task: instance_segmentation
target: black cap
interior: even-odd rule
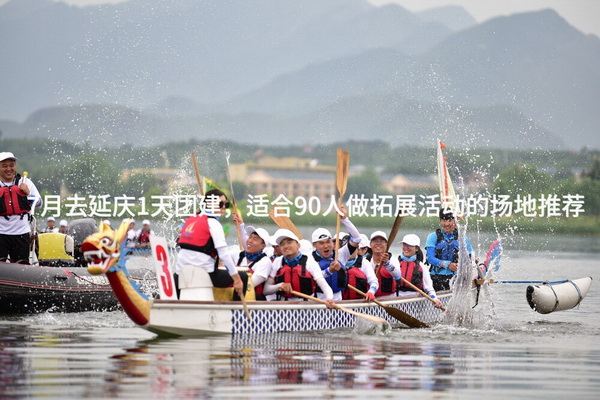
[[[441,208],[439,212],[439,218],[442,220],[454,220],[454,215],[451,209],[447,208]]]

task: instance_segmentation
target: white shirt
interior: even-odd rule
[[[27,215],[24,215],[22,219],[20,215],[9,215],[7,220],[4,216],[0,217],[0,234],[11,235],[20,235],[28,233],[31,233],[31,226]],[[33,213],[33,209],[39,209],[42,205],[42,200],[39,192],[31,180],[27,178],[22,178],[28,187],[30,192],[28,198],[34,200],[31,213]],[[13,184],[1,182],[0,185],[8,187],[13,186]]]
[[[214,218],[208,218],[207,220],[210,233],[216,250],[220,260],[227,269],[231,276],[236,275],[237,271],[235,267],[235,263],[227,250],[228,247],[225,239],[225,235],[222,226],[218,220]],[[201,267],[206,269],[208,273],[214,272],[215,260],[207,254],[197,251],[186,249],[181,249],[178,253],[176,266],[174,272],[178,274],[182,272],[184,265],[192,265],[196,267]]]
[[[266,254],[251,267],[253,271],[251,280],[253,287],[257,287],[257,286],[266,282],[271,273],[272,265],[271,259]],[[239,266],[242,267],[247,267],[253,262],[244,257],[241,262]],[[267,300],[276,300],[276,294],[265,295]],[[239,259],[239,253],[232,255],[236,261]]]

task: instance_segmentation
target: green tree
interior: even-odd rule
[[[152,189],[159,186],[158,181],[154,174],[147,172],[138,172],[129,176],[127,180],[123,184],[123,191],[125,195],[131,196],[138,197],[142,196],[148,192]]]
[[[65,185],[70,192],[82,195],[119,195],[121,191],[119,180],[120,171],[104,158],[95,154],[84,154],[65,165],[62,175]]]
[[[387,191],[383,187],[381,179],[373,167],[368,167],[359,175],[348,177],[348,183],[346,193],[346,197],[352,194],[357,195],[364,195],[368,197],[372,196],[374,194],[387,194]]]
[[[513,196],[520,195],[530,195],[536,197],[543,193],[549,193],[552,189],[552,178],[549,174],[539,171],[535,166],[529,165],[515,165],[499,173],[498,179],[494,179],[493,188],[496,194],[505,194]]]

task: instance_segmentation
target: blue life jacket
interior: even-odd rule
[[[436,258],[446,261],[454,262],[454,263],[458,262],[459,245],[458,236],[458,231],[456,228],[452,234],[454,238],[450,239],[446,239],[440,228],[435,231],[437,236],[436,251]]]
[[[333,293],[336,293],[343,290],[347,287],[347,276],[346,272],[343,268],[333,273],[329,277],[325,278],[327,282],[332,289]],[[328,268],[334,260],[332,259],[326,259],[319,255],[318,252],[314,251],[313,254],[314,259],[317,261],[322,271]],[[320,288],[317,286],[317,292],[321,292]]]

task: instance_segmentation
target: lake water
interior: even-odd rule
[[[427,329],[394,329],[385,336],[361,335],[351,330],[324,332],[195,338],[156,339],[154,335],[135,327],[122,312],[0,316],[0,399],[23,398],[217,399],[380,399],[389,398],[482,399],[597,399],[600,388],[600,295],[595,281],[588,295],[578,308],[544,315],[532,311],[525,300],[525,284],[495,284],[484,301],[493,306],[490,322],[477,329],[439,324]],[[517,241],[507,243],[502,267],[495,278],[506,280],[555,280],[588,276],[596,277],[600,264],[599,238],[561,237],[529,237],[526,245]],[[477,238],[489,245],[488,238]],[[488,249],[481,245],[483,256]]]

